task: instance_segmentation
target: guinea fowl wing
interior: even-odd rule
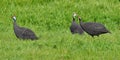
[[[99,27],[98,29],[97,25],[94,24],[96,23],[89,22],[87,23],[82,23],[82,26],[83,30],[90,34],[92,34],[98,31],[99,29],[100,28],[102,27]]]
[[[103,25],[99,23],[95,23],[89,22],[90,23],[86,23],[82,26],[84,26],[84,29],[90,33],[101,33],[104,32],[102,33],[107,32],[107,30],[104,25]],[[88,31],[88,30],[89,30],[90,31]]]
[[[24,29],[22,33],[22,34],[25,38],[26,39],[30,39],[28,38],[33,39],[37,39],[36,35],[35,34],[32,30],[28,29]]]
[[[82,27],[85,31],[92,30],[93,30],[93,26],[92,28],[93,24],[91,23],[82,23]]]
[[[105,28],[105,26],[99,23],[94,23],[94,30],[92,31],[99,33],[105,33],[109,31]]]

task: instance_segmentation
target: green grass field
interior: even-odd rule
[[[119,0],[71,0],[0,0],[0,60],[120,60],[120,12],[120,4]],[[72,35],[69,29],[70,24],[71,26],[73,12],[75,12],[81,16],[84,22],[98,22],[103,24],[113,33],[111,34],[104,34],[98,37],[93,38],[87,34],[81,35],[78,34]],[[27,40],[21,40],[17,39],[14,33],[13,28],[13,22],[11,18],[12,14],[17,16],[17,24],[20,26],[28,28],[34,31],[39,38],[40,39],[35,41]]]

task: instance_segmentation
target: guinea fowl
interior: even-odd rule
[[[84,31],[83,30],[80,25],[75,22],[75,20],[76,14],[74,12],[73,16],[73,20],[71,25],[70,28],[71,33],[74,34],[76,33],[83,34]]]
[[[105,26],[99,23],[91,22],[83,23],[80,17],[78,17],[80,24],[80,25],[85,32],[86,32],[93,37],[95,36],[99,36],[101,34],[110,33],[106,28]]]
[[[33,31],[27,28],[21,27],[18,26],[16,22],[16,17],[14,15],[12,18],[14,22],[13,21],[14,32],[17,38],[22,39],[29,39],[34,40],[38,39],[38,38]]]

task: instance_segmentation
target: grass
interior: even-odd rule
[[[120,4],[119,0],[83,0],[75,0],[77,1],[71,0],[23,0],[0,0],[0,8],[1,6],[0,13],[0,39],[0,60],[119,60],[120,52],[119,53],[120,47],[120,34],[119,36],[120,30],[119,32],[120,26],[120,12],[119,14],[120,8]],[[99,37],[95,37],[93,38],[87,34],[81,35],[78,34],[72,35],[69,29],[72,20],[72,16],[73,12],[75,12],[81,16],[84,22],[98,22],[103,24],[113,33],[111,34],[106,34],[102,35]],[[23,26],[29,28],[34,31],[39,38],[40,39],[36,41],[26,40],[21,40],[17,39],[13,31],[13,22],[11,18],[12,14],[13,16],[15,14],[17,17],[17,23],[19,26]]]

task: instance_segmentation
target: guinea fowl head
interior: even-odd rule
[[[75,16],[77,15],[74,11],[73,16],[73,17],[77,17]]]
[[[78,16],[79,21],[81,22],[82,21],[80,16]]]
[[[16,22],[16,16],[12,16],[13,21]]]
[[[73,15],[73,21],[75,21],[75,18],[77,14],[74,12]]]

